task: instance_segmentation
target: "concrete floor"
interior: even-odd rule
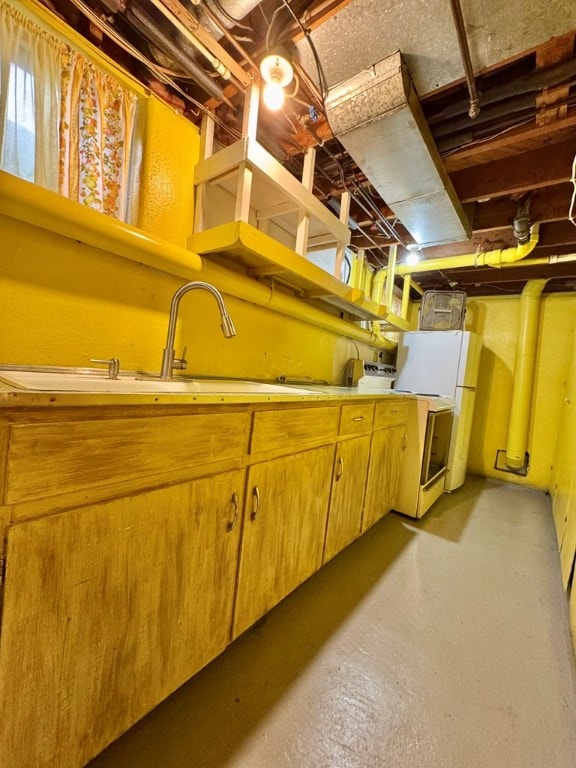
[[[462,489],[444,498],[419,522],[391,514],[296,591],[223,654],[90,764],[92,768],[572,768],[576,765],[576,678],[549,500],[543,493],[471,478]]]

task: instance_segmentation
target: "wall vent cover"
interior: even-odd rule
[[[430,290],[423,293],[419,329],[432,331],[447,330],[461,330],[464,325],[466,294],[462,291],[436,291]]]

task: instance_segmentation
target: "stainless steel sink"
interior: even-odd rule
[[[159,379],[127,375],[120,375],[118,379],[110,379],[105,374],[89,373],[79,373],[73,370],[61,372],[33,370],[0,370],[0,380],[19,389],[38,391],[92,392],[107,393],[149,393],[220,394],[284,394],[301,395],[318,393],[308,390],[289,386],[256,382],[248,380],[224,379],[213,379],[197,380],[181,378],[167,379]]]

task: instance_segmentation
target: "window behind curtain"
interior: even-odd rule
[[[15,64],[11,63],[10,68],[4,140],[2,150],[1,165],[3,169],[28,181],[34,181],[35,153],[34,83],[33,75],[28,71]]]
[[[57,154],[59,115],[61,56],[66,46],[38,26],[18,9],[17,5],[0,0],[0,166],[9,172],[53,190],[58,191],[58,161]]]
[[[0,0],[0,168],[28,181],[32,181],[90,207],[126,221],[133,221],[136,217],[135,195],[130,195],[131,189],[138,189],[139,151],[133,152],[138,100],[134,93],[106,74],[85,57],[54,37],[28,17],[24,6]]]

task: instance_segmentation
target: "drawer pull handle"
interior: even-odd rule
[[[397,414],[398,412],[398,410],[397,409],[393,409],[392,411],[391,409],[391,414]]]
[[[260,496],[258,486],[254,486],[252,493],[252,509],[250,517],[251,521],[255,521],[260,509]]]
[[[357,417],[353,417],[352,421],[355,422],[361,422],[364,420],[364,416],[355,416]]]
[[[239,512],[239,502],[237,493],[232,493],[231,503],[234,511],[232,520],[227,523],[226,529],[229,533],[235,528],[237,523]]]
[[[343,462],[343,458],[339,457],[338,461],[338,465],[336,475],[336,481],[340,480],[343,475],[344,467]]]
[[[407,445],[407,436],[405,433],[403,436],[402,442],[402,446],[401,450],[403,451],[406,449]]]

